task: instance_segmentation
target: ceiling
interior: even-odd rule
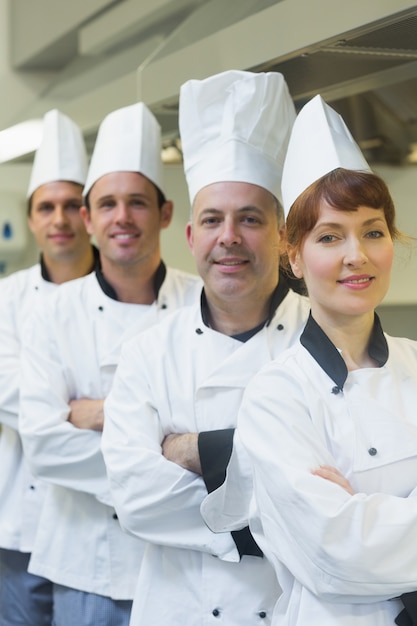
[[[413,151],[417,146],[417,6],[403,0],[352,0],[349,4],[342,0],[226,0],[73,0],[69,3],[45,0],[30,3],[25,0],[0,0],[8,52],[0,69],[0,128],[41,115],[55,106],[79,122],[91,152],[100,120],[112,110],[143,98],[161,122],[165,144],[175,143],[178,136],[178,90],[183,81],[232,68],[283,72],[297,108],[318,92],[341,113],[369,161],[399,165],[417,158]],[[30,153],[19,160],[32,160]]]
[[[331,44],[325,43],[288,60],[274,60],[257,68],[263,71],[278,71],[283,73],[298,107],[318,92],[326,94],[326,98],[343,117],[368,159],[374,162],[397,164],[405,162],[417,145],[417,6],[412,12],[395,18],[391,23],[371,26],[366,33],[346,35]]]

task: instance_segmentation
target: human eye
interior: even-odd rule
[[[52,212],[54,208],[53,205],[49,204],[41,204],[37,206],[37,211],[43,213],[47,213]]]
[[[67,204],[65,208],[70,211],[77,212],[78,212],[81,206],[81,203],[79,202],[74,201]]]
[[[242,221],[247,224],[251,225],[255,225],[260,223],[260,219],[256,216],[252,215],[247,215],[243,217]]]
[[[211,227],[216,225],[220,223],[220,221],[219,217],[215,216],[206,216],[201,219],[201,224],[204,226]]]
[[[366,237],[372,239],[376,239],[381,238],[385,236],[385,233],[381,230],[372,230],[366,234]]]
[[[324,244],[331,243],[337,240],[337,238],[335,235],[331,234],[323,234],[318,237],[317,241]]]
[[[101,200],[98,204],[98,208],[102,210],[108,210],[114,207],[115,206],[115,202],[113,199],[109,198]]]
[[[143,207],[147,204],[144,199],[140,198],[132,198],[131,202],[131,206],[134,207],[138,207],[142,208]]]

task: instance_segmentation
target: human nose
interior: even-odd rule
[[[127,221],[130,221],[131,215],[131,213],[129,207],[125,202],[121,201],[117,203],[116,208],[116,221],[120,223],[121,222],[123,223]]]
[[[219,236],[219,243],[224,246],[228,247],[239,244],[241,241],[241,237],[237,226],[232,219],[225,219],[221,226],[221,230]]]
[[[53,221],[55,226],[60,227],[67,225],[69,221],[68,218],[67,214],[63,206],[57,205],[55,208],[53,216]]]
[[[366,263],[368,259],[365,248],[362,242],[357,238],[351,238],[347,243],[344,259],[344,263],[349,266],[354,267],[360,267]]]

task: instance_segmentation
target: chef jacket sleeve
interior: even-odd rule
[[[251,462],[245,448],[242,444],[239,431],[234,429],[233,446],[229,462],[226,471],[226,478],[218,488],[208,493],[201,506],[201,512],[208,526],[215,532],[223,532],[227,531],[234,532],[245,528],[249,522],[250,507],[253,493],[253,475]]]
[[[315,427],[310,417],[302,383],[286,369],[285,362],[278,365],[271,363],[249,383],[238,419],[238,430],[253,464],[256,508],[251,521],[251,527],[258,542],[277,570],[284,564],[297,580],[313,593],[329,601],[359,603],[388,599],[417,588],[417,561],[413,547],[417,544],[417,499],[412,497],[402,498],[382,493],[349,495],[343,488],[312,474],[311,469],[323,463],[337,467],[337,460],[330,454],[324,437]]]
[[[70,412],[69,403],[74,385],[70,369],[65,366],[66,355],[62,353],[58,345],[59,332],[64,332],[63,327],[55,324],[51,297],[47,297],[37,304],[35,311],[23,329],[21,361],[21,390],[19,426],[25,454],[33,474],[46,481],[57,485],[92,494],[105,502],[110,502],[105,466],[100,447],[100,433],[90,430],[76,428],[67,419]],[[78,333],[76,328],[72,332]]]
[[[226,470],[232,454],[235,429],[224,429],[222,430],[208,431],[199,433],[198,438],[198,448],[203,477],[208,493],[211,493],[222,486],[226,477]],[[262,552],[256,543],[247,525],[239,530],[232,530],[232,536],[238,550],[240,557],[247,555],[262,557]]]
[[[232,452],[233,444],[234,429],[228,429],[200,432],[198,436],[198,449],[203,477],[208,493],[212,492],[220,486],[225,480],[227,466]]]
[[[15,314],[13,293],[8,279],[3,279],[0,283],[0,300],[1,304],[0,323],[0,422],[14,430],[18,431],[19,390],[20,378],[19,356],[20,350],[20,343]]]
[[[153,394],[153,377],[159,375],[152,371],[152,357],[145,348],[142,352],[140,340],[124,344],[112,388],[104,404],[105,415],[102,445],[115,507],[122,527],[146,541],[157,544],[209,553],[226,560],[239,561],[239,556],[230,533],[215,534],[207,527],[200,513],[200,505],[207,492],[203,478],[166,459],[162,453],[161,443],[170,430],[162,425],[158,409],[159,398]],[[161,355],[154,355],[156,359],[162,359]]]

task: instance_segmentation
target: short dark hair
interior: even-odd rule
[[[151,183],[155,185],[154,186],[157,192],[157,198],[158,208],[161,209],[162,207],[167,201],[166,197],[164,193],[158,186],[153,183]]]
[[[276,211],[279,228],[281,228],[285,223],[285,216],[283,207],[281,203],[275,195],[273,195]]]

